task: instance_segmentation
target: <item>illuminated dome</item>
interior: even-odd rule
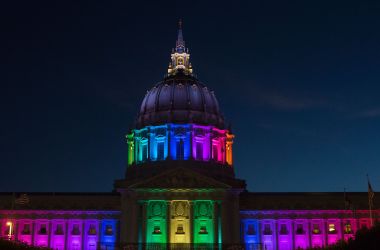
[[[142,102],[135,126],[127,136],[128,150],[128,159],[127,178],[143,178],[164,171],[169,168],[184,167],[209,175],[225,177],[234,177],[232,152],[234,135],[225,126],[214,92],[210,90],[194,76],[189,53],[182,36],[182,30],[180,25],[176,46],[173,50],[166,77],[147,92]]]
[[[181,71],[174,75],[170,75],[160,82],[147,92],[141,106],[139,115],[137,121],[137,127],[140,128],[149,125],[157,125],[167,123],[178,123],[182,124],[189,123],[194,123],[204,125],[213,125],[219,128],[224,128],[224,119],[220,113],[218,103],[213,91],[210,91],[205,85],[201,83],[192,75],[187,75]]]

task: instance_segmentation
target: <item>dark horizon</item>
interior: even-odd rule
[[[144,95],[166,72],[171,50],[175,45],[178,19],[182,18],[184,36],[194,70],[199,79],[215,92],[221,109],[236,135],[234,147],[234,166],[237,177],[246,180],[249,192],[343,192],[344,187],[348,192],[367,191],[367,173],[375,191],[380,188],[380,97],[380,42],[379,25],[380,3],[368,1],[326,1],[316,2],[294,1],[287,3],[280,1],[246,3],[222,1],[217,4],[196,2],[184,5],[171,1],[140,4],[135,2],[91,4],[68,2],[61,3],[49,2],[32,3],[25,1],[21,4],[8,3],[2,9],[1,20],[4,27],[1,41],[3,73],[1,100],[2,112],[0,153],[0,192],[100,192],[112,191],[113,180],[123,178],[127,161],[126,135],[133,124]]]

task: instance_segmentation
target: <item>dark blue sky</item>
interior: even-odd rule
[[[171,49],[175,44],[177,20],[183,18],[185,43],[190,50],[192,63],[199,79],[215,91],[225,116],[232,124],[236,136],[234,152],[236,176],[246,179],[250,191],[342,191],[345,186],[350,191],[366,191],[366,172],[370,175],[375,190],[380,188],[380,1],[274,1],[112,1],[81,3],[66,1],[23,1],[0,6],[1,37],[0,148],[0,191],[111,191],[114,179],[123,177],[126,164],[126,143],[124,137],[136,115],[145,92],[164,76]]]

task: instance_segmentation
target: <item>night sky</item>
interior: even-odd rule
[[[1,38],[0,43],[1,79],[0,102],[1,106],[0,139],[0,191],[12,192],[55,191],[112,191],[113,180],[123,178],[126,166],[126,134],[131,127],[146,91],[162,78],[166,72],[171,50],[175,45],[178,18],[183,18],[184,35],[194,69],[199,79],[215,92],[224,115],[231,124],[236,137],[234,151],[235,169],[237,176],[247,180],[249,191],[343,191],[344,186],[349,191],[367,191],[366,174],[370,176],[373,188],[380,190],[380,1],[284,1],[150,1],[92,1],[77,3],[66,1],[12,1],[0,7]]]

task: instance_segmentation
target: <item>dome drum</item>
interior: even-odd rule
[[[210,125],[206,126],[197,124],[172,124],[168,124],[153,126],[147,126],[141,129],[135,129],[127,136],[128,150],[128,165],[137,165],[146,164],[150,162],[170,160],[191,160],[218,163],[216,164],[232,166],[232,153],[233,135],[226,129],[220,129]]]

